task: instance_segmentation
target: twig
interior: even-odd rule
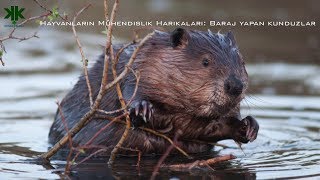
[[[209,159],[205,160],[197,161],[191,163],[183,164],[168,165],[164,165],[160,168],[169,169],[173,171],[188,171],[192,169],[192,168],[199,167],[204,167],[210,165],[217,164],[215,163],[231,160],[237,158],[234,155],[230,154],[228,155],[226,155]]]
[[[88,160],[95,155],[101,152],[104,152],[108,150],[110,148],[102,148],[104,149],[100,149],[96,151],[95,152],[90,154],[90,155],[83,159],[74,166],[76,166]]]
[[[150,179],[153,180],[154,180],[160,168],[164,161],[170,153],[174,147],[172,143],[167,149],[166,151],[161,157],[157,163],[152,173],[152,175]],[[174,138],[174,142],[175,144],[177,140],[180,133],[181,132],[177,132]]]
[[[29,22],[30,21],[40,19],[45,17],[49,17],[47,16],[51,15],[50,11],[49,13],[44,14],[42,15],[31,17],[18,24],[17,26],[21,26]]]
[[[69,144],[70,151],[69,152],[67,159],[67,163],[65,169],[65,174],[68,174],[70,171],[71,164],[70,162],[71,156],[73,152],[73,145],[72,138],[69,133],[69,129],[64,116],[60,103],[57,101],[56,103],[58,107],[59,113],[60,116],[66,132],[68,136]]]
[[[91,119],[95,112],[95,110],[91,110],[85,114],[79,121],[69,132],[71,136],[72,137],[73,137],[85,126],[87,122]],[[47,160],[50,158],[60,149],[67,143],[68,139],[68,135],[66,135],[61,139],[47,152],[41,155],[40,157],[46,160]]]
[[[141,157],[141,151],[139,151],[138,154],[138,160],[136,165],[139,171],[140,171],[140,167]]]
[[[90,107],[92,107],[93,103],[93,99],[91,86],[90,84],[88,72],[87,67],[87,59],[82,48],[82,46],[78,37],[77,33],[75,29],[75,26],[72,26],[73,33],[77,43],[78,47],[79,48],[82,59],[82,65],[86,82],[89,93]],[[73,19],[73,24],[75,24],[75,22],[78,16],[84,11],[92,5],[90,4],[88,4],[88,5],[84,7],[79,11],[76,14]]]
[[[106,84],[107,84],[108,74],[109,56],[109,52],[112,47],[112,43],[111,40],[112,36],[113,24],[112,22],[114,22],[117,9],[118,9],[119,1],[120,0],[115,0],[111,14],[110,22],[111,20],[111,22],[108,27],[106,44],[105,48],[104,65],[102,80],[99,93],[97,99],[100,97],[102,98],[107,88],[105,88]],[[108,6],[107,0],[105,0],[104,3],[105,18],[107,21],[108,17],[108,13],[106,13]],[[113,56],[112,58],[114,58]]]
[[[108,20],[108,15],[109,17],[108,12],[108,2],[107,1],[109,0],[104,0],[104,10],[105,22],[109,21]],[[106,27],[107,27],[107,26],[106,25]]]
[[[177,150],[182,154],[188,158],[191,159],[193,158],[189,155],[183,150],[173,142],[170,138],[163,134],[154,130],[148,128],[140,127],[138,128],[144,131],[148,132],[152,134],[160,137],[166,140]],[[114,122],[122,124],[126,124],[127,123],[119,120],[114,120]],[[94,116],[97,118],[105,119],[105,116],[97,115]]]
[[[88,149],[93,148],[101,148],[96,151],[92,153],[88,156],[83,159],[79,162],[72,166],[75,167],[88,160],[92,157],[99,153],[103,152],[107,152],[111,147],[97,146],[91,146],[89,147],[81,147],[84,148]],[[129,148],[119,147],[119,149],[127,150],[129,151],[136,152],[138,153],[138,157],[137,166],[141,165],[140,164],[141,156],[141,151],[134,149]]]
[[[80,154],[81,153],[85,153],[85,150],[83,149],[95,149],[93,148],[100,149],[104,149],[106,150],[110,148],[111,147],[108,147],[100,145],[92,145],[88,146],[82,145],[80,146],[79,146],[75,148],[73,148],[77,151],[78,151],[77,153],[74,157],[72,161],[73,163],[74,161],[73,167],[77,166],[80,163],[76,163],[75,164],[76,160]]]
[[[141,48],[147,40],[151,38],[154,34],[154,32],[150,33],[141,40],[139,44],[133,52],[131,57],[126,65],[124,69],[121,73],[121,74],[118,75],[116,79],[115,79],[111,82],[106,85],[106,89],[108,89],[112,87],[122,79],[124,78],[129,71],[131,66],[139,52]]]
[[[161,27],[153,26],[149,26],[151,27],[145,27],[135,28],[133,31],[133,43],[134,43],[138,42],[139,36],[139,31],[146,30],[159,30],[164,31],[165,29]]]
[[[94,140],[98,137],[98,135],[110,126],[112,125],[115,120],[116,120],[118,119],[114,119],[114,120],[110,122],[107,124],[96,133],[95,134],[85,145],[91,145]]]
[[[97,109],[97,112],[100,112],[106,115],[108,115],[117,113],[121,112],[126,108],[122,108],[120,109],[119,109],[111,111],[106,111],[101,109]]]
[[[37,36],[37,32],[33,32],[35,33],[29,36],[24,37],[10,36],[9,39],[15,39],[20,41],[18,42],[20,42],[31,39],[32,38],[39,38],[39,36]]]
[[[110,23],[109,27],[108,28],[106,45],[105,50],[104,63],[103,72],[100,89],[96,99],[94,105],[92,109],[94,111],[99,108],[101,101],[106,92],[109,88],[104,87],[107,85],[107,84],[109,64],[109,57],[108,53],[110,49],[112,44],[111,39],[112,35],[113,23]],[[110,21],[113,22],[114,22],[115,16],[116,11],[117,11],[119,0],[116,0],[113,7]],[[105,0],[105,4],[104,2],[105,7],[105,11],[107,11],[107,0]],[[105,13],[105,19],[108,19],[108,13]],[[114,86],[110,86],[110,88],[112,87]]]
[[[92,143],[98,136],[99,135],[106,129],[113,124],[113,122],[117,119],[114,119],[114,120],[110,122],[103,127],[96,133],[95,134],[87,143],[84,143],[86,144],[82,146],[88,146],[92,144]],[[74,156],[73,161],[75,161],[80,154],[82,152],[78,151],[76,155]]]
[[[121,106],[124,110],[124,112],[126,115],[126,127],[124,132],[114,149],[112,150],[108,163],[110,165],[112,165],[115,159],[116,155],[119,150],[119,147],[122,147],[125,140],[129,133],[129,132],[131,125],[130,118],[128,113],[126,109],[127,105],[123,97],[121,88],[119,83],[120,82],[116,83],[116,89]],[[113,78],[116,79],[117,75],[116,66],[120,56],[116,56],[118,57],[118,59],[114,59],[113,51],[112,47],[110,50],[110,54],[112,58],[112,68]]]
[[[128,103],[126,103],[123,97],[121,88],[119,83],[116,84],[116,89],[121,106],[124,110],[124,114],[126,114],[126,127],[124,132],[114,149],[112,150],[111,155],[108,162],[109,165],[112,165],[115,159],[116,155],[119,150],[119,147],[122,147],[124,142],[127,137],[128,136],[131,125],[131,123],[129,115],[126,109],[127,107],[131,102],[133,98],[134,98],[137,91],[138,86],[140,78],[140,76],[139,72],[136,73],[130,68],[135,76],[136,78],[136,83],[134,92]],[[112,59],[113,65],[112,63],[112,68],[113,78],[115,79],[117,76],[116,66],[118,63],[120,56],[120,55],[127,46],[125,46],[125,47],[119,50],[115,59]],[[111,48],[111,57],[115,57],[113,55],[113,51]],[[139,159],[138,163],[140,161]]]
[[[141,78],[140,73],[137,69],[136,73],[131,67],[128,67],[132,72],[134,74],[136,81],[134,91],[131,97],[127,103],[127,106],[129,106],[133,100],[136,95],[138,88],[138,87],[140,80],[140,76]]]
[[[0,42],[0,61],[3,67],[4,65],[5,67],[5,64],[3,60],[2,59],[3,54],[6,52],[5,47],[1,41]]]
[[[100,112],[106,114],[106,115],[113,114],[117,113],[122,112],[125,110],[126,110],[133,100],[137,92],[138,86],[140,79],[140,75],[139,71],[135,72],[130,68],[131,69],[133,74],[134,74],[136,79],[135,88],[133,94],[130,99],[126,104],[125,107],[123,107],[120,109],[115,110],[111,111],[107,111],[100,109],[97,110],[97,112]]]
[[[119,0],[115,0],[111,14],[110,20],[111,22],[108,27],[107,32],[107,39],[105,52],[104,67],[103,79],[106,79],[108,72],[108,61],[109,59],[108,52],[110,52],[111,60],[112,62],[114,58],[113,53],[113,49],[111,40],[112,36],[113,22],[114,22],[116,13],[118,8],[119,2]],[[122,144],[123,138],[121,138],[118,143],[112,151],[111,154],[108,164],[112,164],[114,157],[115,152],[117,152],[119,148]],[[105,19],[107,22],[108,18],[108,4],[107,0],[104,0],[104,5]],[[130,128],[130,119],[128,120],[128,114],[126,117],[126,122],[128,122],[129,121],[129,124],[127,124],[125,132]],[[118,85],[117,83],[117,87],[116,87],[119,98],[123,96],[122,95],[121,89],[119,93]],[[101,90],[105,88],[104,84],[106,83],[102,82],[101,86]],[[121,107],[124,108],[125,106],[121,100],[120,99],[121,105]],[[129,128],[127,127],[128,125],[129,127]]]
[[[115,59],[115,64],[117,64],[120,58],[120,56],[125,49],[131,45],[135,44],[133,43],[135,42],[130,42],[132,43],[129,43],[120,48],[116,54]]]
[[[54,13],[52,11],[44,6],[37,0],[32,0],[43,9],[51,14]],[[59,13],[58,16],[65,21],[69,20],[67,18],[67,16],[63,17],[62,17]]]
[[[190,156],[183,150],[178,146],[168,137],[163,134],[160,133],[154,130],[147,128],[141,127],[139,128],[145,131],[153,134],[157,136],[161,137],[165,139],[171,144],[173,145],[175,149],[176,149],[180,152],[185,156],[190,159],[192,159],[192,157]]]

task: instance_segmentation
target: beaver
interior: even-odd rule
[[[259,126],[256,120],[250,115],[241,120],[240,111],[240,103],[243,98],[248,87],[248,75],[245,68],[245,64],[237,46],[233,33],[230,31],[225,34],[200,31],[178,28],[171,32],[155,31],[151,38],[147,40],[140,50],[132,66],[132,70],[140,70],[140,81],[135,95],[128,108],[133,127],[143,126],[160,132],[171,138],[175,137],[177,132],[179,132],[177,143],[182,149],[189,153],[198,153],[212,150],[210,143],[231,138],[237,142],[244,143],[252,142],[257,137]],[[70,129],[80,120],[82,116],[90,110],[89,95],[84,75],[81,75],[78,81],[73,88],[64,98],[60,105],[67,125]],[[143,154],[154,153],[164,153],[170,145],[165,139],[137,128],[132,128],[124,143],[124,147],[140,150]],[[113,147],[117,144],[125,129],[123,124],[113,123],[98,136],[92,144]],[[73,138],[74,145],[83,145],[98,131],[111,121],[94,118]],[[97,97],[101,82],[104,63],[104,55],[103,54],[89,70],[89,77],[92,89],[93,99]],[[66,133],[61,117],[57,112],[49,134],[49,142],[53,144],[59,141]],[[134,74],[130,72],[125,78],[121,80],[120,85],[125,101],[129,102],[135,89],[136,81]],[[109,111],[121,108],[115,88],[113,88],[103,97],[100,109]],[[118,73],[122,72],[138,43],[127,46],[122,53],[116,68]],[[108,69],[108,80],[110,83],[113,79],[111,68]],[[124,45],[113,45],[114,52],[118,52]]]

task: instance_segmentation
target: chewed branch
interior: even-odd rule
[[[194,168],[201,167],[211,167],[209,166],[220,162],[231,160],[236,158],[234,155],[230,154],[228,155],[226,155],[213,158],[205,160],[198,160],[194,162],[185,164],[181,164],[167,165],[163,165],[162,168],[167,169],[169,169],[173,171],[188,171]]]

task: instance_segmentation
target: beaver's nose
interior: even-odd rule
[[[243,83],[238,78],[237,79],[235,75],[230,75],[226,80],[224,84],[224,88],[226,93],[232,96],[238,96],[242,93],[243,89]]]

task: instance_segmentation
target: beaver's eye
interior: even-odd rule
[[[209,60],[207,59],[203,59],[202,63],[203,65],[203,66],[207,67],[209,64]]]

